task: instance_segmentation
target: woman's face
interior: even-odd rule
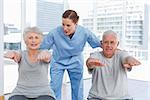
[[[62,20],[62,24],[65,35],[69,36],[70,35],[74,33],[76,29],[76,23],[74,23],[71,19],[67,18],[63,18]]]
[[[25,42],[28,49],[32,50],[39,49],[40,48],[40,44],[42,40],[42,36],[38,34],[34,33],[28,33],[26,37],[25,38]]]

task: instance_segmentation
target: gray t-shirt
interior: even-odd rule
[[[103,54],[102,52],[97,52],[91,53],[90,57],[92,58],[96,58],[100,60],[100,62],[104,63],[107,66],[101,67],[97,67],[89,70],[92,74],[92,86],[89,92],[89,94],[88,98],[97,98],[107,100],[111,99],[115,100],[124,99],[131,99],[131,98],[128,93],[128,85],[127,74],[125,68],[123,68],[122,62],[124,58],[128,56],[127,52],[123,51],[117,51],[112,58],[106,58]]]
[[[49,83],[48,76],[48,71],[49,63],[41,62],[42,61],[36,62],[34,63],[29,60],[28,56],[27,51],[22,51],[21,53],[22,57],[20,62],[19,65],[18,70],[19,74],[17,85],[14,90],[13,89],[12,95],[25,95],[27,97],[31,98],[35,98],[41,95],[49,95],[55,98],[54,92],[52,90]]]

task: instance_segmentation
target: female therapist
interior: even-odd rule
[[[50,66],[51,86],[55,93],[56,97],[57,100],[61,100],[61,94],[62,82],[65,69],[66,70],[67,70],[70,80],[71,84],[72,95],[72,99],[70,100],[83,100],[83,68],[84,62],[82,54],[82,52],[87,41],[93,49],[100,46],[100,41],[92,32],[85,28],[79,25],[78,24],[79,17],[75,11],[73,10],[67,10],[63,13],[62,18],[62,26],[59,26],[54,29],[48,33],[48,34],[44,39],[41,45],[41,49],[51,49],[53,50],[51,63]]]

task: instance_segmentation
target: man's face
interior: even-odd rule
[[[117,39],[114,35],[110,34],[106,35],[103,37],[102,43],[102,47],[104,55],[108,58],[110,58],[114,55],[116,48],[117,50],[118,43],[119,43]]]

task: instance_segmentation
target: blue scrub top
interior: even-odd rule
[[[82,52],[87,41],[89,43],[92,48],[100,47],[100,40],[96,37],[94,33],[93,33],[87,29],[79,25],[78,25],[74,34],[72,38],[70,40],[70,37],[65,35],[64,30],[63,32],[63,27],[61,26],[58,27],[49,32],[48,35],[45,36],[43,41],[41,45],[41,49],[53,49],[52,60],[57,63],[59,63],[65,65],[69,65],[78,62],[78,63],[83,65],[83,61]]]

